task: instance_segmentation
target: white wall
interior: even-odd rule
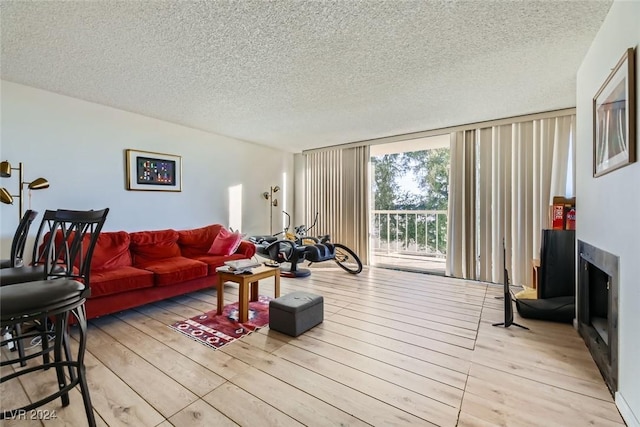
[[[283,186],[283,172],[287,178],[286,189],[293,189],[293,154],[270,148],[225,137],[163,121],[1,80],[1,133],[0,157],[11,162],[14,167],[23,161],[26,182],[41,176],[51,181],[50,189],[33,192],[32,208],[41,212],[47,209],[97,209],[109,207],[110,212],[103,229],[132,231],[168,228],[185,229],[216,223],[229,225],[228,187],[239,184],[243,185],[242,210],[242,231],[251,234],[266,234],[269,230],[269,203],[260,195],[271,186]],[[182,155],[182,192],[127,191],[125,185],[125,159],[124,150],[128,148]],[[2,250],[3,259],[8,257],[11,240],[18,221],[17,199],[13,205],[0,205]],[[0,185],[17,194],[18,178],[0,178]],[[282,196],[279,192],[280,206],[274,209],[274,230],[281,229]],[[289,190],[286,210],[292,210],[293,192]],[[25,190],[25,210],[29,200]]]
[[[619,393],[616,397],[616,402],[629,426],[637,426],[640,418],[640,161],[598,178],[592,178],[592,146],[593,140],[592,117],[592,99],[626,49],[630,47],[638,47],[640,40],[640,1],[615,1],[583,62],[577,76],[577,155],[576,160],[577,238],[620,257],[619,330]],[[640,101],[640,86],[636,72],[636,99]],[[640,108],[636,108],[636,123],[640,123]],[[639,134],[634,142],[640,151]],[[636,63],[638,63],[638,51],[636,51]]]

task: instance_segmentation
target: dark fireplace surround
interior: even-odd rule
[[[616,392],[618,379],[618,293],[619,271],[619,257],[602,250],[578,239],[578,253],[579,257],[577,301],[578,305],[578,330],[590,351],[612,394]]]

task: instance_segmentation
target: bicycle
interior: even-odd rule
[[[331,244],[334,248],[334,257],[333,259],[342,269],[351,274],[359,274],[362,270],[363,266],[361,261],[355,252],[345,245],[331,242],[329,234],[314,237],[307,234],[310,230],[316,226],[319,213],[316,213],[313,224],[308,228],[304,225],[294,227],[296,243],[305,245],[305,240],[313,242],[312,244]],[[314,264],[311,261],[309,265]],[[289,216],[285,211],[285,215]]]
[[[298,269],[297,264],[306,260],[310,264],[333,260],[345,271],[351,274],[359,274],[362,270],[362,262],[354,251],[342,244],[330,242],[330,235],[314,236],[307,235],[308,231],[316,226],[318,217],[317,212],[312,226],[301,225],[294,227],[294,233],[288,232],[291,221],[290,215],[283,210],[288,219],[287,224],[283,230],[271,236],[253,236],[248,239],[256,245],[257,253],[279,263],[285,262],[291,264],[291,269],[282,271],[283,276],[296,277],[304,277],[310,274],[309,269]],[[284,235],[284,239],[277,237]]]

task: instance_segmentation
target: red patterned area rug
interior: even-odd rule
[[[269,302],[272,298],[265,296],[259,296],[258,301],[249,303],[249,310],[248,321],[244,323],[238,323],[238,302],[225,306],[221,315],[216,314],[216,309],[191,318],[186,320],[174,323],[170,327],[196,341],[212,348],[217,349],[246,335],[265,326],[269,323]]]

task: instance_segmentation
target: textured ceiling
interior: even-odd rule
[[[611,5],[611,1],[278,1],[200,2],[170,1],[32,2],[1,1],[1,75],[3,79],[244,140],[293,151],[575,106],[576,71]]]

